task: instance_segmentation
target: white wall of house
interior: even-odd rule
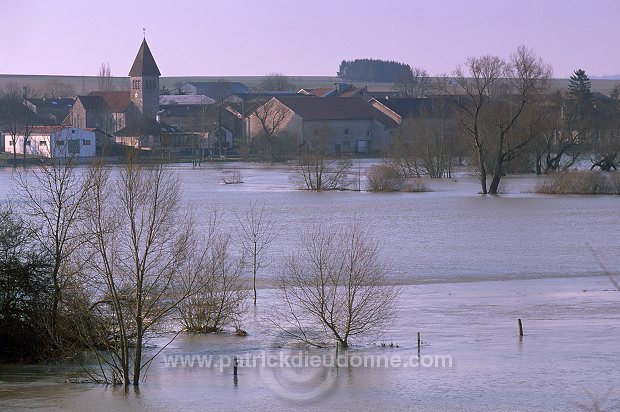
[[[65,128],[58,131],[49,133],[33,132],[26,141],[25,147],[27,155],[43,157],[52,157],[52,152],[55,157],[73,156],[82,157],[91,157],[96,155],[96,138],[94,132],[89,131],[77,128]],[[24,135],[18,135],[16,140],[15,151],[18,154],[24,154]],[[10,135],[5,135],[5,146],[8,152],[13,152],[13,142]]]

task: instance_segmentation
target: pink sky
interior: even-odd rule
[[[2,35],[0,42],[0,74],[37,74],[96,75],[101,62],[109,62],[114,76],[126,76],[142,39],[142,27],[147,27],[147,39],[163,76],[203,75],[208,76],[262,75],[274,71],[290,75],[335,75],[341,60],[367,57],[401,61],[427,70],[431,75],[451,72],[469,56],[492,54],[506,57],[521,44],[527,45],[554,67],[554,77],[566,77],[577,68],[584,68],[590,76],[620,74],[620,0],[434,0],[430,1],[404,0],[324,0],[308,1],[260,0],[155,1],[113,0],[0,0]]]

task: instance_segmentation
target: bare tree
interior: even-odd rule
[[[468,78],[459,67],[456,72],[457,81],[467,96],[456,101],[463,114],[462,123],[473,139],[474,146],[477,150],[481,185],[483,195],[487,192],[487,155],[493,168],[493,179],[487,193],[496,195],[503,172],[503,164],[513,159],[529,142],[528,138],[517,141],[512,132],[521,116],[529,105],[535,104],[535,99],[545,92],[552,69],[526,47],[520,46],[507,62],[493,56],[467,59]]]
[[[17,146],[19,137],[23,137],[23,158],[26,159],[27,153],[27,148],[31,143],[29,139],[37,118],[36,114],[29,105],[28,100],[36,97],[36,92],[28,86],[19,87],[15,85],[9,85],[0,96],[0,120],[9,132],[11,145],[13,149],[13,159],[14,167],[17,163]]]
[[[97,79],[98,77],[98,90],[107,92],[114,90],[113,83],[113,78],[111,72],[111,68],[109,63],[102,63],[99,69]]]
[[[399,92],[403,97],[424,97],[430,89],[432,85],[427,71],[416,67],[414,67],[410,71],[403,74],[399,80],[394,86],[394,90]]]
[[[78,227],[83,217],[81,208],[90,185],[88,177],[76,170],[74,157],[59,157],[39,164],[36,168],[23,170],[14,178],[24,205],[23,212],[29,217],[32,224],[30,232],[52,261],[51,277],[53,284],[53,294],[50,323],[51,337],[55,335],[64,291],[72,280],[76,264],[75,253],[84,242]]]
[[[200,273],[196,277],[194,289],[187,298],[181,301],[178,308],[185,330],[190,332],[201,333],[221,332],[225,326],[234,325],[238,332],[240,328],[241,319],[246,308],[244,303],[247,291],[243,289],[241,282],[243,267],[242,259],[236,259],[230,255],[230,237],[227,235],[211,233],[208,239],[204,265],[195,269]],[[195,276],[190,271],[189,276]]]
[[[273,325],[287,336],[317,346],[322,346],[326,340],[336,341],[342,348],[348,348],[353,338],[375,339],[385,332],[395,318],[399,291],[397,287],[389,284],[384,267],[379,256],[379,246],[359,224],[353,224],[339,231],[325,224],[309,228],[299,235],[301,239],[298,251],[287,260],[285,272],[278,279],[278,304],[270,318]]]
[[[138,386],[144,370],[162,349],[146,356],[145,347],[150,337],[158,331],[158,327],[193,290],[195,276],[181,276],[188,273],[200,273],[193,269],[200,266],[191,252],[195,247],[190,220],[181,209],[178,178],[167,168],[160,164],[148,166],[135,164],[130,160],[112,179],[109,170],[95,165],[89,170],[92,187],[85,201],[86,220],[83,233],[88,242],[87,252],[93,275],[91,289],[97,292],[97,301],[90,306],[94,316],[103,319],[102,327],[88,330],[92,347],[102,341],[107,357],[95,351],[100,362],[99,379],[103,381]]]
[[[299,188],[309,190],[318,191],[342,189],[349,188],[352,184],[351,174],[352,162],[351,158],[338,155],[332,154],[328,148],[328,142],[329,128],[325,123],[321,127],[314,130],[314,135],[305,137],[305,139],[299,150],[299,158],[291,163],[291,179]]]
[[[580,119],[577,112],[573,110],[570,104],[566,104],[565,96],[559,93],[547,96],[548,103],[541,102],[541,106],[546,106],[542,111],[539,137],[532,140],[536,162],[536,173],[541,174],[561,170],[566,170],[576,163],[582,154],[580,144],[584,140],[591,126],[590,120]]]
[[[282,73],[274,72],[265,75],[259,86],[260,90],[267,91],[291,91],[295,89],[295,85],[291,83],[290,79]]]
[[[42,89],[43,97],[50,99],[71,97],[76,95],[75,88],[70,84],[62,82],[58,80],[48,80],[43,84]]]
[[[277,147],[278,140],[283,133],[282,130],[290,116],[290,110],[276,99],[272,98],[263,104],[259,104],[250,116],[255,118],[258,124],[258,133],[252,137],[252,142],[261,157],[265,160],[272,162],[277,160],[281,157]]]
[[[505,64],[499,57],[487,55],[487,56],[468,58],[465,64],[466,70],[458,67],[454,73],[457,82],[467,97],[457,100],[457,105],[462,111],[461,122],[463,126],[472,137],[478,158],[479,176],[483,194],[487,193],[486,149],[484,135],[482,131],[484,115],[483,109],[485,109],[491,96],[503,73]]]
[[[452,177],[453,165],[458,155],[463,155],[461,132],[455,125],[454,104],[454,99],[445,97],[421,99],[419,112],[416,117],[410,116],[406,117],[401,125],[392,137],[391,146],[388,153],[388,163],[400,169],[404,177],[427,175],[433,178]]]
[[[274,218],[267,210],[264,205],[259,208],[253,202],[245,211],[244,215],[235,214],[238,224],[238,240],[243,250],[244,254],[250,258],[252,263],[253,293],[253,302],[255,306],[257,302],[257,289],[256,285],[257,273],[261,268],[266,266],[264,259],[264,254],[269,246],[279,234],[279,229]]]

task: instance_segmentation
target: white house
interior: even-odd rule
[[[15,152],[18,154],[23,154],[25,149],[27,155],[43,157],[64,157],[68,156],[85,157],[93,157],[96,153],[96,137],[94,132],[83,129],[71,127],[53,126],[35,126],[30,129],[29,137],[25,140],[23,132],[16,136]],[[11,153],[14,151],[13,139],[10,134],[5,133],[4,138],[5,151]]]

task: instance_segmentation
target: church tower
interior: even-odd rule
[[[129,73],[130,81],[131,99],[142,114],[146,117],[154,119],[159,111],[159,78],[161,74],[145,39],[142,43]]]

